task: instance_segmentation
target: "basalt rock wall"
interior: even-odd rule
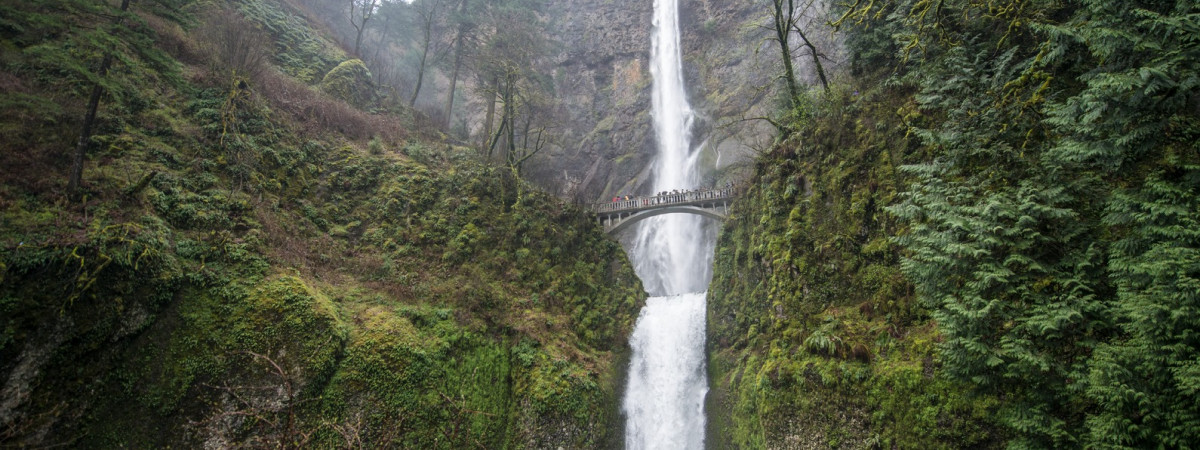
[[[580,201],[592,201],[623,193],[644,193],[647,189],[655,143],[651,114],[652,77],[650,70],[653,4],[652,0],[613,0],[598,2],[551,1],[547,11],[556,42],[561,44],[551,67],[556,96],[561,100],[559,142],[530,162],[526,174],[541,184]],[[681,0],[680,9],[683,31],[684,67],[689,99],[697,114],[692,143],[704,152],[702,159],[710,184],[748,155],[752,147],[770,139],[773,132],[765,122],[741,121],[745,117],[761,116],[774,107],[771,84],[775,68],[775,50],[764,41],[770,11],[761,0]]]

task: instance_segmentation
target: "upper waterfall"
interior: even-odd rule
[[[699,178],[696,165],[698,154],[691,146],[691,129],[695,115],[687,99],[683,77],[678,8],[678,0],[655,0],[651,71],[653,77],[652,108],[658,151],[652,168],[653,188],[656,192],[699,187]],[[710,261],[712,244],[704,242],[703,218],[676,214],[647,219],[638,230],[637,238],[630,252],[637,271],[648,291],[655,295],[672,295],[705,290],[711,275]]]

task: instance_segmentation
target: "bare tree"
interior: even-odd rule
[[[495,114],[495,108],[499,94],[499,77],[493,75],[490,81],[482,83],[485,87],[479,90],[486,99],[486,105],[485,122],[483,127],[481,147],[488,148],[487,158],[490,162],[491,156],[491,151],[494,146],[494,138],[491,137],[494,124]]]
[[[824,90],[829,91],[829,86],[821,59],[822,55],[805,33],[804,27],[814,19],[807,14],[813,9],[814,4],[814,0],[811,0],[802,7],[801,13],[797,16],[797,20],[792,21],[792,28],[801,39],[803,46],[807,47],[817,74]],[[800,19],[807,19],[808,23],[802,24]]]
[[[209,16],[201,31],[205,36],[204,49],[209,56],[216,72],[225,72],[220,75],[256,82],[267,66],[270,41],[268,36],[244,19],[242,15],[233,8],[223,8]]]
[[[518,145],[518,117],[529,113],[530,100],[543,98],[537,93],[545,89],[534,67],[549,45],[536,10],[537,3],[523,0],[508,0],[489,5],[483,17],[485,29],[490,33],[480,47],[476,61],[476,72],[483,82],[481,92],[487,99],[489,112],[484,130],[490,137],[484,142],[489,160],[498,147],[502,149],[506,160]],[[495,102],[499,102],[499,125],[492,130]]]
[[[781,53],[781,57],[784,68],[783,78],[788,94],[788,106],[793,107],[799,96],[799,92],[793,67],[790,40],[791,30],[794,18],[793,0],[772,0],[773,9],[772,14],[775,36],[774,40],[778,43]]]
[[[420,60],[417,73],[417,80],[409,103],[409,107],[414,107],[422,86],[430,55],[435,43],[435,28],[441,17],[441,11],[444,5],[444,0],[414,0],[412,5],[415,9],[415,25],[420,31]]]
[[[444,126],[449,130],[451,123],[456,87],[463,57],[467,47],[464,45],[472,28],[472,22],[467,14],[468,0],[459,0],[459,5],[458,10],[453,19],[457,26],[457,30],[452,43],[454,58],[452,65],[446,101],[444,110],[445,118],[445,122]]]
[[[392,27],[391,15],[383,15],[383,26],[379,33],[375,47],[374,53],[369,64],[373,64],[379,59],[380,51],[388,45]]]
[[[556,127],[550,99],[539,89],[527,89],[522,93],[522,97],[518,104],[522,111],[514,120],[520,124],[516,133],[513,137],[506,155],[506,160],[516,176],[520,177],[524,163],[554,143],[551,138]]]
[[[793,31],[801,40],[803,46],[808,48],[813,60],[815,68],[824,89],[829,89],[824,70],[820,60],[820,54],[815,46],[804,32],[804,28],[808,23],[804,20],[809,18],[806,14],[813,9],[816,0],[803,1],[798,7],[795,0],[772,0],[772,11],[774,40],[778,43],[784,68],[783,78],[789,97],[789,107],[795,107],[800,94],[793,65],[793,52],[791,38]]]
[[[364,33],[370,20],[376,12],[379,6],[379,0],[349,0],[349,19],[356,32],[356,36],[353,53],[354,57],[360,57],[360,49]]]

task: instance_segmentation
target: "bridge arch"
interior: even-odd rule
[[[687,205],[681,205],[677,206],[669,206],[658,208],[639,211],[630,215],[617,218],[611,225],[605,227],[607,234],[614,235],[630,227],[634,224],[648,218],[665,214],[682,213],[699,215],[720,221],[727,218],[723,211],[719,211],[709,208]]]
[[[677,191],[665,192],[650,197],[614,197],[612,202],[600,202],[592,205],[592,213],[608,234],[616,234],[638,222],[647,218],[665,214],[682,213],[699,215],[721,221],[725,219],[729,206],[736,198],[738,192],[734,186],[730,185],[719,189],[705,189],[681,192]]]

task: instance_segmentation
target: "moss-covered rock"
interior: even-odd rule
[[[374,99],[375,88],[370,71],[360,59],[350,59],[339,64],[325,75],[320,84],[321,90],[336,98],[361,108],[368,106]]]

